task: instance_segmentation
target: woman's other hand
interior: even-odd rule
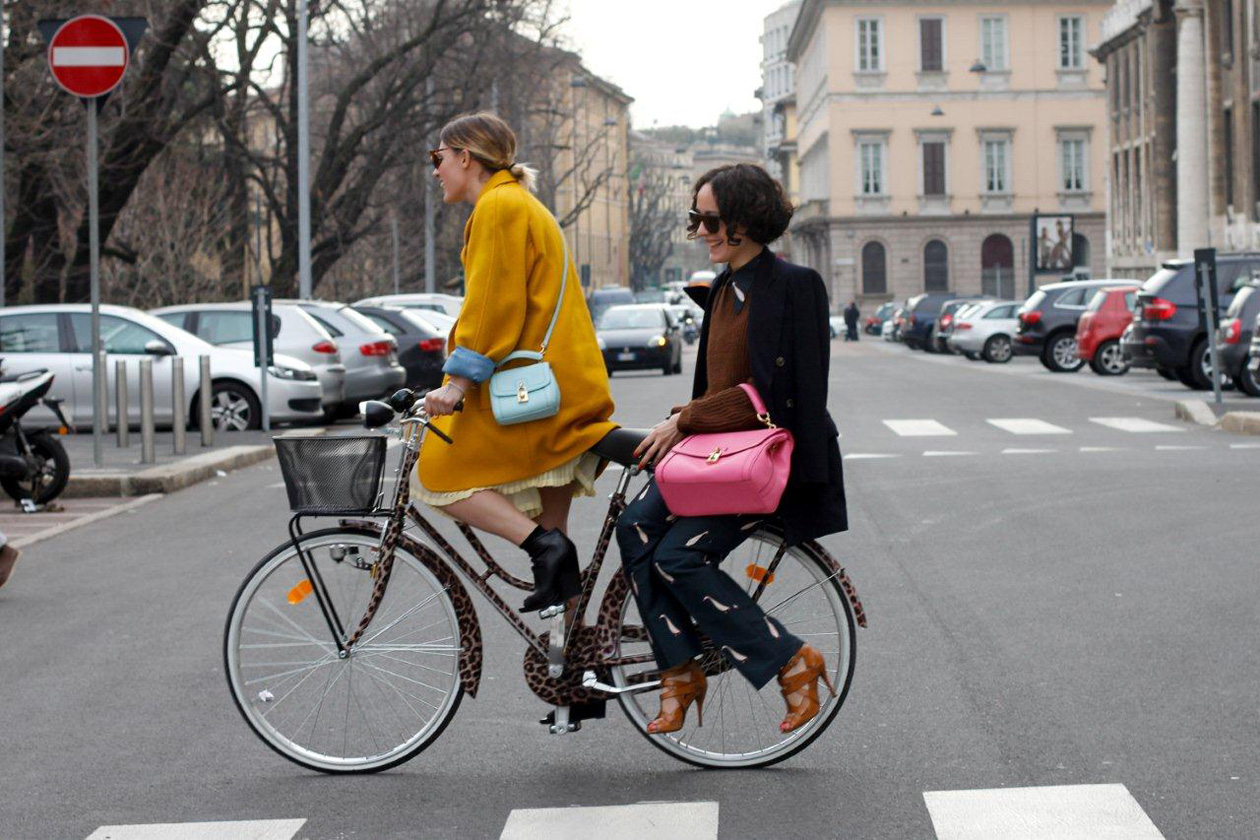
[[[424,398],[424,408],[429,417],[435,417],[453,414],[457,409],[464,399],[466,388],[454,377],[441,387],[427,393]]]
[[[679,442],[686,436],[678,428],[678,414],[674,414],[668,419],[656,425],[640,445],[635,449],[634,456],[640,458],[638,469],[645,469],[648,465],[655,464]]]

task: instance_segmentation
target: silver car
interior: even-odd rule
[[[322,407],[327,412],[332,412],[345,401],[346,368],[342,363],[338,348],[330,333],[302,309],[296,305],[280,304],[272,307],[274,352],[300,359],[310,365],[323,387]],[[217,346],[253,350],[254,319],[252,305],[247,301],[240,302],[191,304],[152,309],[150,313]]]
[[[1021,304],[1010,301],[985,301],[969,310],[956,314],[954,329],[948,339],[950,348],[975,360],[982,358],[989,363],[1006,363],[1012,358],[1012,338],[1018,326],[1017,312]]]
[[[423,309],[441,312],[452,317],[458,316],[463,303],[462,297],[439,293],[408,293],[410,294],[383,295],[367,298],[356,302],[354,306],[389,306],[407,309]]]
[[[260,371],[254,366],[252,352],[216,346],[143,311],[129,307],[101,305],[101,334],[106,353],[106,382],[113,414],[116,362],[126,361],[129,400],[127,413],[129,426],[140,423],[139,362],[152,360],[155,423],[170,426],[173,414],[173,357],[182,358],[186,393],[185,417],[196,417],[200,356],[209,356],[213,383],[213,416],[218,430],[260,429]],[[90,306],[84,303],[9,307],[0,310],[0,349],[7,373],[15,374],[45,368],[56,376],[49,395],[63,399],[72,412],[77,426],[89,426],[93,416]],[[268,406],[271,419],[279,423],[321,419],[322,387],[309,365],[297,359],[277,353],[268,375]]]
[[[406,370],[398,363],[397,341],[378,325],[344,303],[287,299],[275,301],[276,304],[293,304],[300,307],[330,333],[346,369],[345,394],[339,413],[349,416],[355,414],[361,401],[375,399],[405,386]]]

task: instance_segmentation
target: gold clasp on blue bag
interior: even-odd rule
[[[518,382],[517,387],[517,404],[527,403],[529,400],[529,394],[524,382]]]

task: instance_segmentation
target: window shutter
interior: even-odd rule
[[[942,23],[940,19],[935,18],[920,20],[921,68],[922,72],[939,72],[943,69],[942,30]]]
[[[944,143],[938,142],[923,143],[923,161],[924,195],[929,196],[945,195],[945,150]]]

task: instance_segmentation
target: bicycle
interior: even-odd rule
[[[381,506],[387,438],[382,435],[278,437],[275,442],[290,501],[289,539],[264,557],[249,574],[234,597],[224,632],[225,669],[233,699],[248,725],[273,751],[302,766],[326,773],[377,773],[413,758],[441,735],[467,693],[475,698],[482,675],[482,644],[479,617],[460,575],[525,639],[524,676],[533,693],[554,709],[542,722],[557,736],[578,731],[584,719],[603,718],[607,699],[616,698],[631,722],[654,746],[680,761],[707,768],[765,767],[807,748],[828,726],[845,700],[854,673],[854,625],[867,626],[863,607],[845,570],[816,542],[787,547],[772,522],[759,526],[739,549],[746,592],[825,655],[837,690],[811,722],[787,735],[777,731],[782,708],[775,683],[755,691],[707,641],[700,661],[710,682],[705,724],[662,736],[645,733],[654,711],[659,674],[624,574],[614,575],[602,595],[594,625],[586,621],[599,573],[636,469],[633,451],[647,432],[615,429],[592,450],[622,469],[576,604],[542,610],[550,630],[537,634],[490,584],[491,577],[519,591],[533,587],[500,566],[468,525],[457,525],[484,568],[479,571],[410,502],[408,484],[425,430],[451,442],[416,405],[416,396],[406,390],[364,407],[366,428],[384,427],[401,414],[396,430],[402,444],[391,505]],[[338,525],[304,533],[300,524],[305,517],[336,517]]]

